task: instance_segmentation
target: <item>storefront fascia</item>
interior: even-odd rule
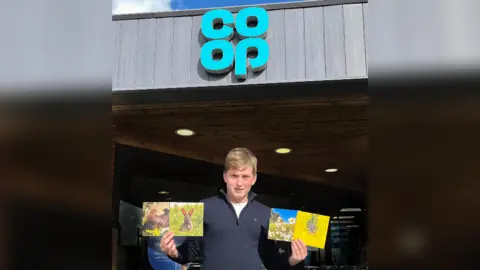
[[[318,83],[324,84],[366,82],[368,72],[367,67],[367,52],[366,35],[368,10],[368,2],[358,0],[329,0],[266,5],[257,6],[267,11],[269,23],[264,39],[268,45],[269,54],[266,66],[255,73],[250,67],[244,79],[235,74],[233,65],[221,74],[209,73],[200,60],[201,49],[207,41],[201,30],[202,16],[210,10],[194,10],[113,16],[115,34],[113,43],[114,59],[112,85],[114,97],[129,93],[131,99],[131,92],[139,94],[177,90],[192,90],[196,91],[218,89],[217,93],[252,88],[249,86],[261,86],[264,91],[285,87],[284,92],[290,90],[292,85]],[[244,7],[227,8],[235,17]],[[232,44],[237,45],[240,40],[238,35],[231,39]],[[210,97],[214,92],[206,91]]]

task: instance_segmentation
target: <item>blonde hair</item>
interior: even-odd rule
[[[255,175],[257,171],[257,159],[255,156],[249,149],[245,148],[233,148],[227,155],[225,161],[225,171],[228,171],[230,169],[236,169],[245,166],[251,167],[252,169],[252,173]]]

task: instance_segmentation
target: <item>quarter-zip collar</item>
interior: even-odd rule
[[[219,192],[223,199],[227,201],[230,205],[231,203],[228,199],[227,193],[222,189],[221,188]],[[258,195],[252,191],[250,191],[248,195],[248,200],[247,202],[249,203]]]
[[[232,203],[228,199],[227,194],[222,188],[220,191],[220,195],[224,200],[227,204],[235,217],[237,225],[238,226],[240,226],[240,219],[245,210],[247,209],[253,200],[257,195],[257,194],[251,191],[250,191],[248,195],[248,199],[247,203],[241,213],[239,217],[237,217],[237,215]]]

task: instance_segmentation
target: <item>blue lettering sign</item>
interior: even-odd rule
[[[269,54],[269,50],[268,43],[264,39],[256,38],[248,38],[239,42],[236,48],[235,63],[235,75],[240,78],[245,79],[247,74],[247,65],[255,72],[265,69],[268,60]],[[247,58],[247,53],[252,49],[258,50],[258,55],[256,58],[250,59]]]
[[[233,37],[234,31],[234,16],[230,11],[226,10],[211,10],[204,14],[203,18],[202,16],[201,28],[203,36],[209,40],[213,40],[224,39],[229,40]],[[221,29],[214,29],[214,25],[218,24],[222,23],[223,25]]]
[[[228,72],[232,68],[234,61],[234,54],[235,54],[233,46],[229,41],[223,40],[214,40],[206,43],[202,48],[200,54],[201,62],[204,68],[210,73],[216,74],[220,74]],[[219,60],[214,60],[213,55],[222,53],[222,58]]]
[[[209,11],[203,16],[201,24],[201,30],[204,37],[209,41],[202,46],[200,53],[200,61],[203,67],[210,73],[217,74],[221,74],[229,72],[235,63],[234,74],[240,78],[245,79],[247,75],[247,69],[250,68],[253,72],[257,72],[266,68],[269,56],[269,48],[268,43],[264,40],[268,27],[268,14],[263,8],[253,7],[249,7],[239,11],[235,21],[232,13],[227,10],[213,10]],[[230,42],[234,36],[235,30],[240,40],[235,48]],[[248,58],[247,53],[252,51],[257,52],[257,56],[252,59]],[[257,23],[254,27],[249,26],[249,22]],[[215,29],[217,24],[222,26],[218,29]],[[220,59],[214,59],[217,54]]]
[[[245,8],[239,11],[237,15],[235,24],[237,32],[242,39],[247,38],[264,38],[267,31],[269,25],[268,14],[266,10],[262,8],[254,7],[248,7],[250,8]],[[249,18],[256,18],[257,24],[255,27],[248,27]]]

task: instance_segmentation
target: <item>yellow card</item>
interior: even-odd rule
[[[324,249],[329,225],[330,217],[301,211],[298,211],[297,214],[293,236],[293,239],[300,239],[308,246]]]

